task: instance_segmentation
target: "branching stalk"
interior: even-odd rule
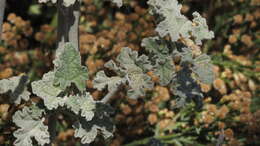
[[[58,48],[57,50],[63,47],[66,42],[69,42],[73,44],[73,46],[79,50],[79,28],[80,8],[80,0],[78,0],[72,5],[68,7],[65,7],[63,4],[63,0],[58,0],[57,4],[58,12],[58,41],[57,46],[58,44]],[[49,119],[49,129],[51,137],[51,145],[53,142],[55,136],[56,138],[56,117],[54,116],[50,116]]]
[[[80,2],[79,0],[77,1],[72,5],[68,7],[65,7],[62,3],[64,2],[60,0],[60,1],[57,2],[58,12],[58,48],[60,48],[65,45],[64,44],[64,43],[69,42],[73,44],[78,50],[79,48],[79,26],[80,8]]]
[[[6,0],[0,0],[0,41],[1,41],[2,27],[3,22],[4,12],[5,8]]]
[[[114,89],[105,96],[101,101],[101,102],[106,103],[110,100],[113,95],[118,91],[118,88],[116,88]]]

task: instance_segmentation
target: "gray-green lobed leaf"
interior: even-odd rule
[[[198,79],[199,80],[204,83],[207,84],[212,84],[212,83],[214,79],[214,77],[213,66],[210,61],[211,60],[209,56],[205,54],[203,54],[199,56],[194,59],[194,63],[192,69],[192,70],[196,75]]]
[[[111,77],[107,77],[104,71],[101,71],[97,73],[95,79],[93,80],[94,88],[95,88],[99,90],[103,90],[107,85],[109,93],[110,92],[114,90],[112,89],[118,88],[119,85],[123,83],[125,83],[126,80],[125,79],[118,76]]]
[[[197,45],[201,45],[201,40],[206,39],[210,39],[214,37],[214,33],[213,32],[208,30],[208,27],[205,19],[201,17],[199,13],[195,12],[193,13],[193,17],[194,17],[193,21],[188,20],[185,16],[181,14],[181,9],[182,5],[179,4],[177,0],[150,0],[147,2],[152,8],[151,14],[157,14],[163,17],[164,19],[157,25],[156,30],[158,32],[161,37],[165,37],[166,35],[170,36],[172,41],[174,42],[181,38],[181,37],[186,38],[195,38],[195,42]]]
[[[197,24],[196,25],[192,27],[192,36],[196,37],[195,38],[195,43],[199,45],[203,44],[202,43],[201,40],[206,39],[210,39],[214,38],[214,34],[213,31],[209,31],[208,26],[206,22],[206,19],[202,17],[201,16],[198,12],[195,12],[192,14],[194,18],[193,19],[193,23]]]
[[[66,97],[65,105],[73,112],[77,115],[80,113],[81,113],[80,115],[85,118],[86,121],[90,121],[94,117],[94,113],[96,109],[96,103],[92,98],[92,97],[89,93],[85,93],[82,95],[78,95]]]
[[[49,72],[45,74],[44,73],[42,80],[32,82],[32,92],[43,99],[45,106],[50,110],[58,108],[58,106],[63,106],[65,101],[64,100],[62,97],[58,97],[58,96],[62,91],[62,89],[58,87],[53,85],[54,77],[55,72]]]
[[[110,0],[117,5],[119,7],[121,7],[123,5],[123,1],[121,0]]]
[[[164,86],[168,84],[169,84],[173,77],[175,72],[175,69],[172,58],[169,52],[169,48],[167,47],[166,43],[161,42],[161,40],[157,37],[150,37],[142,40],[142,46],[152,55],[152,59],[154,63],[153,72],[154,70],[155,75],[159,76],[160,84]]]
[[[173,78],[175,74],[175,66],[174,66],[172,58],[166,58],[164,63],[163,61],[163,63],[157,62],[154,68],[154,73],[159,77],[160,83],[163,86],[165,86],[169,84]]]
[[[165,43],[162,43],[160,39],[158,38],[160,37],[147,37],[149,38],[144,38],[142,41],[141,46],[146,48],[144,49],[154,56],[153,59],[159,59],[159,61],[165,61],[165,57],[166,59],[169,55],[169,49]]]
[[[139,96],[144,96],[145,90],[145,89],[149,89],[153,88],[153,83],[151,79],[145,72],[151,69],[152,67],[150,64],[149,60],[148,62],[148,57],[144,57],[144,55],[142,55],[139,57],[138,58],[138,53],[135,51],[133,51],[129,48],[122,48],[122,49],[116,60],[120,63],[120,68],[121,66],[122,70],[125,70],[125,76],[130,87],[127,93],[128,97],[132,98],[136,98]],[[143,63],[142,61],[143,59]]]
[[[133,51],[129,48],[127,47],[123,47],[125,48],[122,48],[120,53],[117,57],[116,60],[120,65],[121,69],[124,68],[128,73],[131,70],[137,70],[146,72],[152,68],[152,66],[149,61],[147,56],[144,55],[138,56],[138,52],[137,51]]]
[[[180,56],[181,58],[181,64],[189,63],[192,65],[191,69],[196,76],[198,80],[206,84],[210,84],[213,82],[214,78],[213,66],[211,62],[209,61],[211,60],[209,56],[205,54],[202,54],[198,56],[194,57],[193,58],[192,52],[190,48],[182,48],[182,51],[180,52],[175,50],[173,54],[173,56]]]
[[[122,83],[126,83],[129,85],[128,94],[127,92],[128,97],[132,98],[136,98],[140,96],[143,96],[145,92],[145,89],[149,89],[153,88],[153,83],[151,79],[146,73],[148,71],[152,69],[152,65],[150,63],[147,56],[144,55],[138,56],[138,53],[136,51],[132,51],[130,48],[124,47],[126,48],[122,48],[120,54],[117,56],[116,61],[118,64],[111,60],[105,64],[105,68],[106,67],[114,71],[119,76],[107,77],[104,72],[99,72],[96,77],[94,81],[94,87],[100,90],[101,90],[107,86],[108,86],[108,90],[111,91],[115,88],[116,88]]]
[[[63,0],[63,5],[67,7],[68,7],[72,5],[77,1],[75,0]],[[56,0],[38,0],[40,4],[41,3],[45,3],[49,1],[53,2],[51,3],[55,3],[58,1]]]
[[[72,85],[70,84],[73,83],[74,83],[80,91],[84,91],[86,86],[86,81],[88,78],[87,68],[85,66],[81,66],[81,59],[79,51],[70,43],[66,43],[64,46],[64,49],[60,49],[61,52],[58,52],[57,58],[54,60],[56,66],[55,70],[54,85],[58,86],[63,90]]]
[[[14,114],[13,118],[13,122],[20,128],[18,129],[14,132],[14,137],[15,135],[16,139],[14,143],[15,146],[33,146],[32,139],[32,138],[36,140],[38,143],[38,144],[42,146],[49,143],[50,141],[50,136],[48,132],[48,126],[46,126],[43,124],[44,118],[41,118],[41,117],[44,112],[45,111],[39,108],[35,105],[31,105],[33,106],[23,108],[22,111],[18,111]]]
[[[12,77],[8,79],[4,79],[0,80],[0,94],[6,93],[10,96],[10,100],[16,104],[20,104],[22,99],[26,101],[28,101],[31,93],[27,90],[27,85],[29,81],[27,76],[23,75],[19,76]]]

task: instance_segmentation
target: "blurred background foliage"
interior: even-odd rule
[[[260,74],[260,37],[259,22],[260,16],[260,0],[182,0],[182,12],[190,18],[193,11],[197,11],[207,18],[208,27],[215,32],[215,38],[204,43],[202,49],[212,57],[216,78],[213,85],[200,84],[205,96],[203,108],[198,109],[192,103],[181,109],[173,109],[175,101],[167,88],[158,85],[143,98],[136,100],[128,99],[124,93],[120,92],[113,97],[111,104],[116,110],[113,117],[116,124],[115,138],[105,142],[100,138],[90,145],[100,145],[119,146],[123,145],[132,146],[142,145],[155,146],[177,145],[175,146],[197,145],[256,146],[260,145],[260,92],[259,88]],[[100,99],[106,94],[93,89],[92,79],[96,72],[103,68],[105,62],[114,58],[119,53],[121,48],[127,46],[142,53],[145,51],[140,45],[141,40],[146,37],[154,35],[155,22],[153,17],[149,15],[146,0],[124,0],[124,7],[118,8],[109,2],[101,0],[83,0],[81,8],[80,29],[80,50],[83,62],[89,69],[90,78],[87,82],[88,89],[95,99]],[[0,79],[6,78],[25,73],[29,75],[31,81],[37,80],[53,67],[52,61],[54,56],[56,37],[57,17],[56,8],[52,4],[42,5],[33,0],[8,0],[3,27],[2,42],[0,42]],[[14,112],[22,107],[8,103],[7,97],[0,96],[0,145],[12,145],[14,138],[11,133],[16,129],[11,118]],[[59,115],[55,146],[80,145],[79,140],[74,138],[69,119],[64,115]],[[154,81],[158,80],[151,72]],[[40,101],[36,96],[32,100]]]

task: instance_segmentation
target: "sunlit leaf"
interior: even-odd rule
[[[14,136],[16,137],[16,141],[15,139],[14,144],[16,146],[33,146],[32,138],[35,139],[38,143],[38,144],[43,146],[44,145],[49,143],[50,141],[50,137],[48,131],[48,127],[43,124],[44,118],[41,118],[42,114],[45,111],[41,109],[34,105],[30,106],[32,107],[25,107],[21,110],[23,111],[18,111],[14,114],[13,118],[13,122],[20,128],[14,132]]]
[[[87,68],[83,66],[81,66],[81,59],[79,51],[70,43],[66,43],[64,46],[64,49],[61,49],[62,52],[58,53],[59,55],[55,61],[57,66],[56,65],[55,71],[54,84],[58,86],[62,89],[66,89],[67,87],[71,86],[71,83],[74,83],[80,91],[84,91],[86,86],[86,81],[88,78]]]
[[[55,72],[49,72],[45,74],[44,73],[42,80],[32,82],[32,89],[33,93],[42,98],[46,107],[50,110],[57,108],[59,107],[57,106],[63,106],[64,102],[64,99],[58,96],[62,91],[62,89],[53,85],[54,77]]]

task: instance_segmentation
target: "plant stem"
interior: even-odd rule
[[[57,2],[58,12],[58,49],[63,47],[66,42],[70,42],[71,43],[78,49],[79,49],[79,27],[80,9],[80,0],[78,0],[72,5],[68,7],[66,7],[62,4],[63,2],[64,1],[60,0]]]
[[[64,44],[67,42],[68,42],[72,43],[74,47],[78,50],[79,50],[79,28],[80,8],[80,0],[78,0],[72,5],[68,7],[65,7],[63,4],[63,0],[59,0],[57,1],[58,17],[58,41],[57,45],[58,45],[56,52],[59,52],[59,49],[63,49]],[[49,145],[52,145],[53,142],[55,137],[56,137],[56,114],[52,114],[49,118],[49,123],[48,123],[51,139],[51,141]],[[55,54],[58,55],[60,54]]]
[[[160,140],[174,139],[175,138],[181,136],[181,134],[177,134],[176,133],[172,134],[163,136],[157,136],[153,137],[155,136],[146,138],[139,140],[137,140],[128,144],[124,145],[125,146],[133,146],[146,145],[150,140],[154,138]]]
[[[4,14],[5,8],[6,0],[0,0],[0,41],[1,41],[2,27]]]
[[[110,100],[113,95],[118,91],[118,88],[116,88],[114,89],[107,94],[101,101],[101,102],[106,103]]]
[[[50,115],[48,119],[49,122],[48,123],[49,130],[50,136],[50,142],[49,146],[52,146],[53,141],[54,142],[56,135],[56,125],[57,117],[56,119],[57,115],[58,114],[54,113]]]

